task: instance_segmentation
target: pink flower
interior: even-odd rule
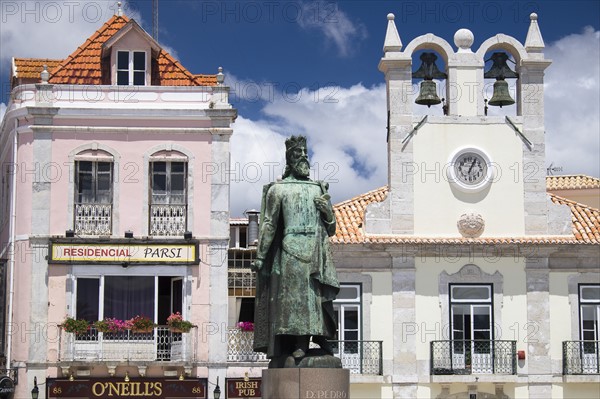
[[[239,321],[238,326],[242,331],[254,331],[254,323],[252,322],[240,322]]]

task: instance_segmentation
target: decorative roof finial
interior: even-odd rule
[[[223,73],[223,69],[222,67],[218,67],[217,82],[217,83],[219,86],[223,84],[224,80],[225,77]]]
[[[41,73],[41,83],[44,84],[48,84],[49,76],[50,75],[47,69],[47,65],[43,65],[43,69]]]
[[[540,52],[544,49],[545,45],[539,28],[538,21],[538,15],[535,13],[530,13],[530,24],[527,35],[525,43],[525,47],[528,52]]]
[[[393,13],[390,13],[387,15],[388,23],[384,44],[383,50],[384,52],[393,51],[400,51],[402,48],[402,43],[394,22],[395,17]]]
[[[120,2],[117,2],[117,16],[123,16],[122,2],[118,1]]]
[[[454,36],[454,43],[458,48],[458,52],[465,53],[472,53],[471,48],[474,41],[474,36],[472,32],[468,29],[462,28],[457,31]]]

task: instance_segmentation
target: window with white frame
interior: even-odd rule
[[[343,353],[358,353],[359,347],[358,343],[362,338],[361,320],[362,320],[361,284],[341,284],[339,293],[333,303],[338,325],[336,337],[335,339],[341,341],[338,350]]]
[[[174,312],[182,312],[183,306],[183,278],[178,276],[142,276],[120,275],[103,275],[99,276],[81,276],[76,278],[75,306],[77,318],[92,322],[106,318],[114,318],[122,320],[127,320],[139,315],[148,317],[157,324],[164,325],[169,315]]]
[[[452,340],[458,341],[485,340],[489,341],[493,339],[492,318],[492,289],[491,285],[450,285],[450,299]]]
[[[579,290],[580,314],[580,336],[582,341],[599,341],[600,339],[599,325],[600,321],[600,285],[580,285]]]
[[[74,224],[76,233],[86,235],[110,235],[112,228],[113,177],[113,161],[106,161],[76,160],[75,165],[75,207]]]
[[[150,161],[150,235],[157,236],[176,236],[183,235],[186,230],[187,224],[187,162],[183,161]]]
[[[248,248],[248,241],[247,236],[248,226],[230,226],[230,248]]]
[[[492,352],[493,328],[492,297],[493,292],[492,285],[473,285],[451,284],[449,288],[450,292],[450,326],[454,364],[458,367],[472,367],[473,372],[487,373],[493,371]]]
[[[117,77],[116,81],[117,85],[146,85],[146,52],[142,51],[117,51]]]

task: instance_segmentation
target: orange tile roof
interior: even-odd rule
[[[100,28],[70,55],[57,67],[51,71],[51,76],[48,83],[61,84],[65,84],[100,85],[104,83],[102,79],[102,45],[122,28],[129,21],[129,17],[114,15]]]
[[[363,226],[365,210],[368,204],[384,201],[388,193],[388,187],[384,186],[335,205],[334,209],[337,225],[336,235],[331,238],[332,243],[343,244],[376,243],[381,244],[483,244],[487,245],[512,244],[600,244],[600,211],[582,204],[549,194],[553,202],[567,205],[571,207],[574,237],[564,236],[536,236],[514,237],[464,238],[445,238],[390,235],[365,235]]]
[[[576,239],[588,243],[600,243],[600,211],[590,207],[565,198],[563,198],[553,194],[549,194],[552,201],[553,202],[558,204],[567,205],[571,208],[573,227],[573,233]]]
[[[131,20],[127,16],[115,16],[110,19],[71,54],[65,60],[19,59],[14,60],[21,60],[17,66],[18,78],[24,77],[21,73],[36,74],[35,78],[39,80],[42,64],[47,63],[50,74],[49,83],[56,84],[96,85],[111,84],[110,76],[103,76],[102,53],[102,48],[105,43],[118,32]],[[156,63],[152,63],[158,66],[158,71],[152,71],[152,84],[163,86],[216,86],[216,75],[195,75],[191,73],[168,53],[161,49],[156,58]],[[16,80],[15,84],[29,83]]]
[[[60,64],[63,60],[51,59],[18,58],[14,58],[13,61],[15,68],[13,72],[13,78],[20,79],[34,80],[37,82],[41,82],[41,73],[45,64],[47,67],[48,71],[50,71]]]
[[[198,84],[198,85],[205,86],[213,86],[217,84],[217,75],[212,75],[196,74],[198,75],[194,75],[195,79]]]
[[[582,189],[587,189],[600,188],[600,179],[593,177],[585,175],[563,175],[561,176],[546,176],[546,182],[547,190],[559,190]]]
[[[335,239],[345,242],[354,242],[363,238],[363,229],[364,215],[367,205],[374,203],[383,201],[387,196],[389,187],[385,186],[378,189],[370,191],[361,195],[334,205],[334,209],[337,225]]]

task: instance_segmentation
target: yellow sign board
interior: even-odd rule
[[[185,244],[155,243],[116,243],[112,244],[86,243],[64,243],[52,242],[50,250],[51,257],[49,262],[54,263],[125,263],[196,264],[198,263],[198,245],[195,243]]]

